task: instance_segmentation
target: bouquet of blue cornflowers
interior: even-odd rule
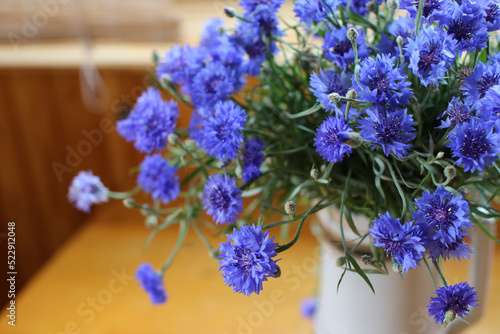
[[[128,193],[110,192],[92,172],[80,172],[69,189],[69,199],[80,209],[89,211],[91,205],[112,198],[122,198],[126,207],[141,209],[152,235],[172,225],[179,225],[179,240],[167,262],[156,272],[150,264],[140,265],[136,276],[155,304],[167,301],[162,279],[189,230],[193,229],[217,260],[226,284],[238,292],[248,295],[262,291],[264,281],[281,276],[276,257],[297,243],[303,226],[315,212],[336,205],[345,223],[359,236],[359,243],[369,236],[374,246],[371,255],[361,258],[380,272],[387,272],[385,257],[391,257],[394,269],[402,275],[422,264],[435,266],[443,284],[429,302],[429,315],[444,326],[477,304],[477,294],[467,282],[448,286],[439,268],[440,260],[469,258],[468,230],[476,225],[497,242],[497,238],[482,225],[480,218],[500,217],[500,212],[492,205],[500,191],[498,159],[500,151],[500,55],[496,32],[500,27],[500,4],[495,0],[400,0],[297,0],[294,5],[295,18],[278,16],[282,0],[251,1],[241,0],[242,12],[227,7],[225,14],[235,19],[235,26],[227,29],[219,18],[207,21],[199,46],[176,46],[162,56],[155,54],[157,85],[144,92],[129,115],[117,123],[118,132],[146,156],[137,170],[137,187]],[[159,90],[164,90],[192,109],[189,128],[175,127],[179,112],[178,101],[163,101]],[[268,230],[297,222],[294,238],[277,244]],[[365,271],[356,262],[343,234],[345,270],[357,271],[371,287]],[[227,241],[213,248],[199,224],[207,224],[227,234]],[[366,234],[359,233],[352,219],[352,213],[364,214],[372,221]],[[152,203],[140,204],[131,197],[140,191],[150,194]],[[269,221],[275,212],[283,214],[283,221]]]

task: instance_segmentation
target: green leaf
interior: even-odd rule
[[[351,255],[348,255],[348,261],[352,264],[355,269],[356,272],[363,278],[374,294],[375,294],[375,291],[372,284],[369,279],[365,273],[360,267],[355,260]]]
[[[296,114],[291,114],[287,112],[285,112],[285,115],[290,119],[295,119],[307,116],[317,112],[322,109],[322,107],[321,103],[317,103],[308,109],[303,111]]]

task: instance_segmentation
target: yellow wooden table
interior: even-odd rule
[[[275,333],[312,333],[312,325],[300,317],[299,306],[301,299],[312,294],[316,285],[318,257],[316,240],[310,235],[307,227],[297,245],[282,254],[282,259],[279,263],[282,270],[282,277],[264,283],[264,289],[259,296],[247,296],[234,293],[230,287],[225,287],[215,261],[208,258],[208,253],[204,245],[193,235],[189,235],[183,248],[164,278],[170,299],[165,305],[153,306],[132,276],[139,263],[150,262],[159,267],[168,255],[168,250],[174,245],[177,232],[175,227],[158,235],[145,254],[142,250],[148,233],[140,216],[132,210],[125,210],[119,202],[99,207],[89,223],[70,240],[32,280],[16,298],[16,327],[9,326],[6,310],[1,314],[0,333],[33,334],[104,334],[207,333],[226,334]],[[471,334],[499,333],[498,317],[500,313],[500,302],[497,297],[500,291],[500,254],[497,250],[488,310],[485,317],[476,325],[464,333]],[[466,260],[460,265],[454,263],[446,267],[448,282],[453,283],[463,280],[466,267]]]

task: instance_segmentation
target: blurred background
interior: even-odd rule
[[[156,50],[161,54],[177,43],[196,45],[205,20],[210,17],[220,17],[232,24],[223,14],[223,7],[238,7],[238,0],[2,0],[0,6],[0,152],[0,246],[2,254],[7,254],[7,222],[15,222],[16,244],[16,327],[7,325],[8,315],[4,305],[9,301],[6,264],[1,265],[0,303],[3,312],[0,321],[0,333],[194,333],[311,333],[311,324],[300,316],[299,302],[314,292],[319,259],[315,240],[308,232],[280,263],[284,279],[270,281],[261,296],[248,297],[235,294],[224,285],[216,264],[204,256],[206,251],[191,234],[186,241],[187,249],[181,252],[165,279],[171,300],[165,305],[154,307],[133,279],[135,268],[140,262],[153,262],[157,268],[163,263],[176,237],[176,230],[160,235],[145,254],[143,247],[148,233],[138,212],[124,209],[119,201],[94,207],[90,215],[77,211],[67,202],[67,190],[72,178],[81,170],[92,170],[110,190],[125,191],[134,187],[135,177],[129,169],[139,164],[144,157],[114,131],[115,122],[132,108],[136,100],[152,80],[152,51]],[[179,123],[186,126],[190,111],[183,107]],[[290,2],[285,7],[284,12],[293,15]]]

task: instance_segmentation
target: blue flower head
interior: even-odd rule
[[[487,31],[486,21],[480,6],[477,2],[470,0],[463,0],[460,5],[456,2],[452,2],[445,13],[439,23],[441,27],[444,25],[448,33],[457,43],[457,50],[462,51],[474,51],[478,48],[484,48],[489,38]]]
[[[243,202],[241,196],[241,190],[236,187],[234,178],[226,175],[217,174],[209,177],[204,188],[203,193],[199,196],[203,199],[202,204],[207,214],[212,216],[216,223],[221,224],[234,224],[240,213],[243,212]]]
[[[242,130],[244,128],[247,116],[243,109],[231,101],[215,103],[213,114],[200,110],[200,113],[205,115],[204,119],[196,118],[199,123],[195,125],[193,121],[190,127],[192,135],[191,138],[196,140],[201,149],[205,149],[208,154],[224,162],[231,160],[237,157],[243,138]]]
[[[337,0],[299,0],[294,3],[294,11],[297,18],[298,16],[301,22],[311,26],[315,22],[319,22],[324,20],[327,16],[332,14],[332,11],[336,10],[338,4]]]
[[[141,164],[140,167],[140,171],[137,177],[137,182],[142,188],[144,192],[151,193],[153,200],[161,200],[164,205],[177,198],[180,193],[180,187],[177,174],[178,169],[174,166],[170,166],[168,160],[163,159],[161,155],[156,154],[151,156],[147,156]]]
[[[235,85],[238,80],[239,79],[234,70],[229,69],[219,62],[210,62],[194,76],[191,89],[191,99],[195,107],[199,108],[204,107],[210,107],[220,101],[223,101],[229,98],[235,91]]]
[[[436,30],[432,27],[423,27],[418,36],[413,39],[409,37],[405,50],[406,54],[410,61],[409,67],[416,76],[420,78],[420,82],[425,86],[429,84],[439,85],[438,80],[443,78],[446,72],[455,60],[456,41],[453,39],[441,29]]]
[[[262,151],[263,151],[265,147],[265,143],[261,140],[256,137],[249,139],[245,139],[244,148],[245,146],[243,157],[243,173],[242,182],[248,182],[257,178],[261,175],[260,168],[265,157]]]
[[[385,249],[387,256],[391,255],[396,262],[402,266],[403,272],[407,272],[410,268],[415,268],[419,265],[419,261],[423,256],[425,249],[422,244],[421,231],[418,226],[411,223],[401,224],[399,219],[392,219],[387,211],[385,214],[379,214],[379,217],[373,220],[373,224],[369,231],[370,235],[374,240],[374,245]]]
[[[341,28],[325,33],[323,48],[325,58],[343,70],[345,70],[347,66],[354,64],[355,57],[351,42],[347,36],[348,27],[342,26]],[[358,29],[358,36],[356,40],[358,54],[358,58],[362,60],[368,56],[369,51],[365,41],[366,37],[365,33],[360,29]]]
[[[375,58],[369,57],[360,62],[359,79],[360,87],[355,83],[355,88],[360,94],[359,99],[381,105],[388,104],[391,109],[401,108],[409,103],[409,99],[413,94],[409,87],[411,83],[406,81],[407,75],[399,65],[396,65],[396,59],[387,55],[382,55],[378,54]]]
[[[343,72],[339,75],[337,72],[330,70],[323,71],[321,68],[319,73],[312,73],[310,77],[310,90],[317,99],[315,100],[320,103],[328,112],[333,113],[334,111],[337,116],[345,115],[344,114],[346,108],[345,104],[337,103],[333,103],[329,98],[330,93],[337,93],[341,96],[345,96],[351,84],[351,79]],[[351,109],[349,113],[349,118],[352,119],[358,116],[359,112],[355,109]]]
[[[335,117],[331,116],[326,119],[323,122],[317,130],[314,145],[316,148],[316,152],[322,156],[326,161],[335,163],[342,161],[345,155],[349,156],[353,149],[346,143],[349,139],[349,132],[353,131],[345,121],[343,117]]]
[[[441,120],[441,124],[438,128],[442,129],[456,126],[457,124],[461,124],[466,121],[472,117],[472,112],[469,107],[460,100],[455,97],[453,97],[447,108],[445,112],[438,117],[441,118],[448,117],[444,120],[445,121]]]
[[[445,317],[448,312],[452,312],[453,314],[462,318],[467,315],[471,306],[473,307],[478,306],[477,301],[478,301],[477,294],[471,286],[466,282],[462,282],[454,285],[450,285],[438,288],[435,292],[437,297],[431,297],[428,307],[429,315],[434,317],[436,323],[445,323]]]
[[[248,295],[252,293],[258,294],[263,289],[262,284],[269,277],[274,277],[279,268],[276,264],[277,260],[272,259],[278,254],[275,250],[278,244],[273,242],[275,237],[269,239],[269,231],[262,232],[262,226],[242,226],[239,230],[234,228],[233,233],[227,235],[227,242],[219,244],[220,259],[219,263],[226,285],[232,286],[234,291]]]
[[[413,120],[412,115],[408,115],[406,109],[401,109],[390,111],[380,106],[375,106],[365,110],[368,117],[359,119],[360,129],[360,134],[364,139],[373,143],[372,150],[377,149],[381,146],[386,156],[388,156],[392,153],[400,159],[404,157],[408,154],[408,149],[413,146],[409,143],[417,136],[413,129],[416,124]]]
[[[476,69],[472,73],[472,74],[466,77],[463,84],[462,91],[465,96],[464,100],[466,104],[470,105],[471,107],[478,101],[485,96],[485,95],[492,87],[500,84],[500,65],[497,61],[484,63],[478,61]]]
[[[483,98],[478,101],[476,105],[476,116],[482,121],[488,121],[495,122],[497,127],[497,132],[500,127],[500,85],[497,85],[490,88],[486,93]]]
[[[301,314],[303,318],[308,319],[312,319],[318,307],[318,299],[315,295],[311,297],[305,298],[301,300],[300,306]]]
[[[486,22],[487,30],[488,32],[492,32],[500,29],[500,5],[497,0],[479,0],[478,2],[481,6],[483,11],[484,11],[483,15]]]
[[[89,212],[91,205],[109,201],[107,196],[108,190],[103,184],[98,176],[93,175],[92,171],[80,171],[76,177],[72,181],[69,188],[67,197],[70,202],[73,202],[76,208],[82,211]]]
[[[168,142],[167,139],[169,134],[173,133],[176,125],[176,121],[179,116],[179,108],[177,103],[173,100],[167,101],[163,101],[159,90],[155,88],[149,87],[138,99],[134,108],[127,118],[117,122],[117,132],[128,141],[134,141],[134,145],[139,152],[149,153],[156,151],[160,151],[166,147]]]
[[[500,152],[500,135],[494,127],[494,123],[490,122],[484,122],[476,118],[471,118],[468,121],[456,126],[448,135],[450,142],[445,145],[451,149],[453,158],[459,158],[454,164],[463,164],[464,170],[472,173],[476,170],[483,171],[486,166],[491,165],[496,161]]]
[[[141,288],[145,290],[149,295],[152,304],[156,305],[165,303],[167,299],[167,294],[163,282],[163,276],[159,273],[154,270],[151,264],[147,263],[142,263],[144,264],[139,265],[136,271],[135,276],[136,280],[140,283]]]
[[[422,16],[427,19],[429,23],[440,20],[450,5],[450,0],[424,0],[424,6]],[[400,9],[404,9],[408,11],[411,18],[415,19],[417,15],[419,2],[418,0],[400,0]]]
[[[454,195],[450,192],[440,185],[432,195],[428,190],[422,193],[422,199],[415,199],[415,204],[417,208],[413,215],[413,220],[425,231],[426,235],[429,240],[439,240],[444,244],[456,242],[457,236],[461,237],[465,230],[472,227],[472,223],[469,218],[470,212],[468,202],[458,195]]]
[[[396,17],[391,24],[387,26],[387,30],[388,34],[382,33],[380,43],[377,48],[381,53],[385,53],[392,57],[396,56],[399,57],[399,47],[396,41],[397,36],[403,39],[402,47],[406,46],[408,37],[413,36],[415,27],[415,22],[409,15]]]

